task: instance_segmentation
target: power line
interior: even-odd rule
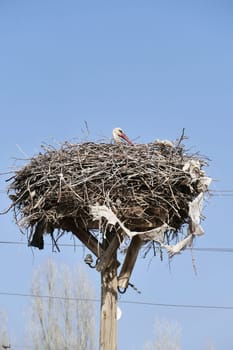
[[[223,247],[219,248],[215,247],[196,247],[190,248],[188,247],[185,249],[189,250],[203,252],[229,253],[233,253],[233,248],[227,247],[229,248]],[[28,242],[10,241],[0,241],[0,244],[13,245],[21,245],[28,246]],[[80,244],[62,243],[58,245],[60,246],[67,247],[74,247],[72,248],[81,247],[85,247],[84,245]],[[51,243],[46,243],[46,245],[50,246],[54,245]]]
[[[212,194],[212,197],[233,197],[233,193],[221,193],[219,194]]]
[[[0,244],[18,245],[24,245],[28,246],[28,242],[11,241],[0,241]],[[82,247],[83,249],[84,245],[81,244],[77,244],[73,243],[75,244],[66,243],[62,243],[58,245],[60,246],[69,247],[74,247],[72,248],[78,247]],[[54,246],[53,245],[52,243],[46,243],[46,245],[50,246]]]
[[[210,190],[210,195],[216,197],[233,197],[233,190]]]
[[[178,308],[182,308],[201,309],[210,309],[229,310],[233,310],[233,306],[229,306],[213,305],[203,305],[185,304],[178,304],[160,303],[149,302],[131,301],[118,301],[121,303],[134,304],[150,306],[165,307]]]
[[[203,305],[187,304],[165,303],[157,303],[153,302],[139,301],[119,300],[119,303],[124,304],[129,304],[140,305],[156,307],[180,308],[193,309],[202,309],[229,310],[233,310],[233,306],[215,305]],[[64,300],[73,301],[92,302],[96,302],[100,303],[100,299],[94,298],[87,298],[69,297],[53,296],[45,295],[41,295],[22,293],[21,293],[0,292],[0,295],[10,296],[25,297],[29,297],[45,299]]]
[[[21,345],[11,344],[11,343],[7,345],[5,344],[0,344],[0,349],[13,349],[18,348],[18,349],[20,348],[25,350],[29,349],[33,349],[33,346],[25,345],[27,346],[23,345]]]
[[[226,253],[233,253],[233,248],[223,248],[225,247],[221,248],[209,247],[206,247],[202,248],[185,248],[193,251],[207,252],[211,252]]]
[[[210,190],[211,194],[212,192],[215,193],[233,193],[233,190],[225,189],[223,190]]]
[[[68,297],[57,296],[45,295],[40,295],[29,293],[18,293],[4,292],[0,292],[0,295],[10,296],[23,297],[30,297],[44,299],[62,300],[75,301],[95,302],[100,302],[100,299],[94,298],[86,298]]]

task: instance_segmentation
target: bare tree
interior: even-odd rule
[[[48,260],[44,265],[40,267],[34,272],[32,282],[32,294],[38,296],[32,299],[31,315],[28,330],[30,336],[30,340],[35,350],[66,350],[70,349],[87,350],[94,350],[96,341],[95,338],[96,333],[95,320],[95,309],[94,305],[91,301],[94,297],[94,292],[92,284],[89,281],[85,272],[79,268],[72,270],[66,266],[57,266],[52,260]]]
[[[154,340],[152,341],[148,341],[144,346],[144,350],[181,350],[181,341],[182,329],[179,323],[175,321],[171,321],[164,319],[156,319],[154,323]],[[208,342],[204,348],[204,349],[209,350],[214,350],[214,348],[213,344],[209,341]]]
[[[9,337],[7,329],[7,317],[5,312],[1,310],[0,311],[0,348],[4,349],[8,349],[10,348],[10,344]]]
[[[215,348],[212,342],[210,341],[208,341],[206,345],[205,350],[214,350]]]
[[[170,321],[166,320],[156,319],[154,325],[154,331],[155,339],[156,340],[147,342],[144,347],[144,350],[181,350],[181,344],[180,340],[181,336],[181,327],[178,323],[174,321]]]

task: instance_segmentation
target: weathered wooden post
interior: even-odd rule
[[[105,270],[101,272],[101,305],[100,344],[100,350],[117,350],[117,250],[115,250],[112,257],[111,264]],[[111,235],[109,232],[104,239],[103,244],[104,249],[107,249]]]

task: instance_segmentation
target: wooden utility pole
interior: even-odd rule
[[[100,350],[117,350],[117,249],[115,249],[111,263],[105,270],[101,271],[101,314],[100,337]],[[107,233],[106,237],[103,242],[104,249],[107,249],[113,238],[112,233]]]

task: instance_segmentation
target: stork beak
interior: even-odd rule
[[[125,133],[122,133],[120,136],[121,138],[125,140],[128,144],[133,144],[131,140],[129,139]]]

